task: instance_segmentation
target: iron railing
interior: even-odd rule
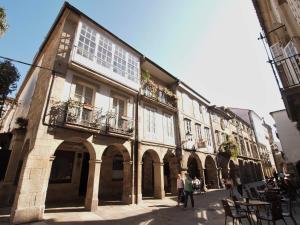
[[[279,75],[281,79],[283,89],[290,88],[300,84],[300,54],[298,54],[282,59],[273,59],[272,64],[276,66]]]
[[[52,104],[49,115],[49,120],[51,125],[61,125],[59,126],[71,125],[79,127],[86,128],[94,130],[98,132],[110,134],[111,133],[120,134],[129,136],[133,135],[134,128],[134,124],[132,119],[124,116],[120,116],[112,111],[105,112],[101,109],[89,104],[79,102],[72,100],[64,102],[56,102]]]
[[[166,94],[162,91],[158,89],[156,90],[151,90],[150,86],[146,84],[142,85],[141,94],[147,97],[164,104],[168,105],[172,107],[177,107],[177,102],[175,98]]]

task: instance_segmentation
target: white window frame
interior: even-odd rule
[[[169,114],[165,113],[164,113],[165,127],[166,133],[165,131],[167,138],[174,138],[174,127],[173,116]]]
[[[184,130],[185,132],[184,136],[185,134],[185,139],[188,141],[192,141],[192,136],[191,134],[190,138],[187,138],[186,134],[188,133],[192,134],[191,120],[186,118],[184,120]]]
[[[85,24],[82,24],[79,35],[77,47],[77,53],[90,60],[94,61],[94,59],[96,51],[96,39],[97,33],[94,29],[89,26]]]
[[[118,44],[101,32],[97,31],[90,25],[87,22],[81,21],[78,27],[77,41],[76,42],[77,46],[76,50],[77,54],[87,59],[87,62],[83,59],[87,64],[89,60],[93,65],[97,64],[102,66],[108,69],[107,71],[112,72],[117,75],[121,76],[131,81],[136,84],[139,84],[140,72],[140,61],[138,56],[137,56],[131,51],[119,44]],[[84,49],[85,37],[82,37],[83,30],[87,30],[87,29],[91,30],[96,35],[93,41],[93,51],[90,51],[88,47],[87,52],[85,57],[83,51]],[[108,56],[110,52],[111,54],[111,58]]]
[[[202,127],[201,124],[197,123],[195,124],[196,138],[198,141],[203,139],[202,134],[202,129],[201,131]]]
[[[72,83],[71,100],[75,101],[75,97],[76,85],[81,85],[83,87],[83,91],[82,96],[85,96],[86,88],[88,88],[92,89],[92,94],[91,105],[94,106],[95,104],[95,102],[96,88],[84,82],[80,81],[75,81]],[[85,120],[82,119],[84,109],[81,105],[80,108],[79,114],[77,120],[79,123]],[[82,104],[84,104],[84,98],[82,98],[80,102]]]
[[[206,137],[207,144],[208,146],[212,146],[212,141],[210,133],[210,128],[206,127],[204,127],[205,139]]]
[[[117,110],[118,112],[113,112],[116,113],[116,117],[115,120],[112,120],[113,125],[117,128],[122,128],[118,126],[120,125],[119,124],[118,121],[124,119],[122,118],[127,116],[127,109],[128,99],[125,98],[121,96],[116,94],[112,94],[111,97],[110,108],[112,111],[114,106],[113,103],[114,99],[117,99],[119,103],[119,100],[120,101],[124,101],[124,115],[119,115],[119,104],[118,105],[118,110]]]
[[[156,135],[157,131],[156,122],[156,114],[157,110],[154,108],[147,106],[145,106],[144,109],[144,129],[146,136],[152,139],[154,139]]]

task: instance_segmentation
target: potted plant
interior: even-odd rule
[[[19,117],[16,119],[16,123],[19,127],[19,129],[21,129],[26,130],[28,123],[28,119],[27,119],[23,117]]]
[[[83,108],[85,109],[92,110],[93,109],[93,105],[89,103],[85,102],[83,104]]]

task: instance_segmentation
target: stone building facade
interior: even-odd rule
[[[272,67],[276,81],[289,117],[291,121],[297,122],[298,126],[300,126],[300,68],[299,64],[300,42],[300,7],[299,9],[300,4],[298,0],[252,0],[260,23],[264,34],[261,34],[260,39],[269,46],[271,54],[268,58],[268,61]]]
[[[3,126],[2,133],[10,136],[10,155],[3,179],[0,184],[0,205],[11,206],[11,223],[16,224],[23,223],[42,219],[46,207],[51,204],[78,203],[84,205],[86,209],[93,211],[108,201],[117,201],[127,204],[140,203],[146,197],[162,198],[167,194],[176,194],[176,174],[187,171],[194,177],[202,178],[205,182],[205,188],[222,188],[222,177],[234,179],[240,176],[245,183],[263,179],[260,163],[260,158],[257,152],[252,127],[240,117],[228,109],[211,106],[210,102],[190,87],[159,66],[74,7],[65,3],[34,60],[33,64],[40,67],[31,67],[16,97],[17,105],[11,109]],[[239,150],[235,156],[228,153],[221,163],[219,146],[232,136]],[[23,118],[26,124],[15,125],[16,118]],[[255,177],[248,172],[254,168],[257,172]]]

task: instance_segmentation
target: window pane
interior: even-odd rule
[[[83,86],[79,84],[76,84],[75,93],[75,97],[74,95],[75,100],[80,102],[82,101],[83,93]]]
[[[57,150],[55,154],[55,159],[54,159],[51,171],[50,178],[50,183],[70,183],[72,178],[73,165],[75,154],[74,152],[69,151],[65,151]]]
[[[98,44],[97,59],[97,63],[98,63],[108,68],[112,67],[111,66],[112,56],[112,42],[104,36],[100,35],[99,43]]]
[[[116,46],[115,49],[114,56],[113,71],[123,76],[125,76],[126,70],[126,52],[120,47]]]
[[[93,60],[94,56],[96,43],[95,44],[96,36],[96,32],[92,29],[83,24],[81,30],[79,39],[77,47],[77,53],[91,60]]]
[[[90,87],[85,87],[85,98],[84,102],[90,104],[92,104],[93,93],[93,89],[89,88]]]
[[[128,79],[133,81],[136,82],[137,82],[138,78],[138,59],[132,55],[130,54],[128,54],[128,60],[127,67]]]

